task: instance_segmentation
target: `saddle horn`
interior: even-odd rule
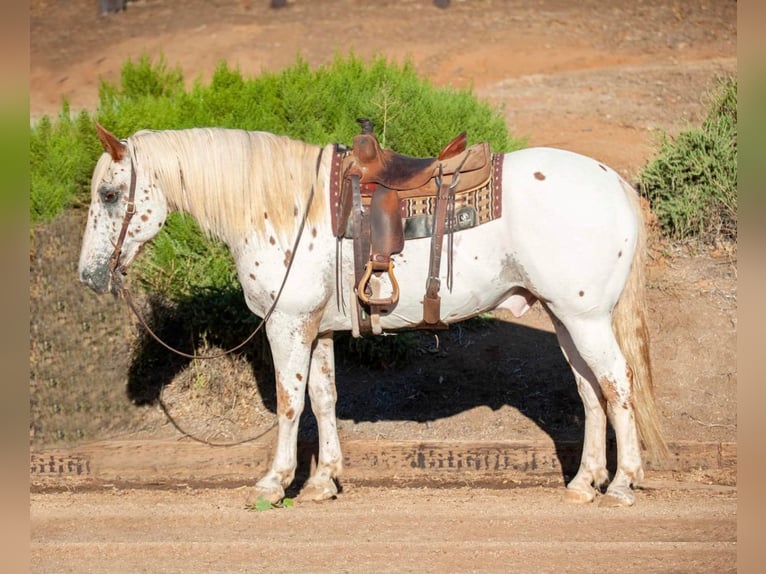
[[[360,124],[361,128],[361,134],[374,134],[374,125],[373,121],[367,118],[357,118],[356,121]]]

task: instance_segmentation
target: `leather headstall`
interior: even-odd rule
[[[113,283],[119,287],[121,286],[121,279],[120,275],[125,275],[127,271],[125,266],[120,264],[120,259],[122,252],[122,247],[132,218],[136,211],[135,201],[136,179],[136,171],[132,155],[130,156],[131,172],[130,184],[126,209],[123,219],[122,226],[117,241],[114,245],[114,249],[109,261],[110,276]]]

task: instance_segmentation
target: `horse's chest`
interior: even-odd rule
[[[293,255],[289,249],[282,248],[272,236],[272,241],[250,238],[231,248],[243,289],[247,292],[264,289],[273,283],[277,276],[283,277]]]

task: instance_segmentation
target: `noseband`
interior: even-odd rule
[[[135,202],[136,176],[136,172],[132,155],[131,154],[130,159],[131,172],[129,193],[121,229],[117,241],[114,245],[114,249],[109,261],[109,269],[112,282],[117,286],[121,286],[121,276],[126,275],[127,271],[126,267],[120,264],[120,260],[122,252],[122,247],[132,218],[136,211]]]

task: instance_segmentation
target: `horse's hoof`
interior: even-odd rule
[[[593,502],[595,495],[595,491],[591,490],[589,491],[585,491],[572,488],[566,488],[565,499],[568,503],[584,504]]]
[[[628,507],[633,505],[635,501],[635,498],[632,493],[625,494],[621,493],[612,493],[608,492],[599,500],[599,506],[604,508],[615,507]]]
[[[337,489],[332,482],[332,487],[320,484],[308,484],[303,487],[296,499],[299,502],[305,502],[309,501],[314,502],[319,502],[334,499],[337,497]]]

